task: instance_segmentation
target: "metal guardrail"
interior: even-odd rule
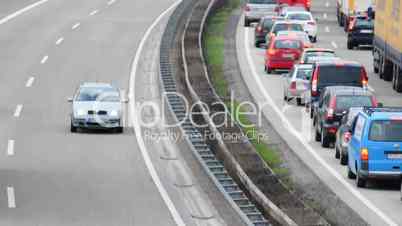
[[[271,225],[264,217],[263,215],[247,197],[234,180],[225,169],[223,162],[217,159],[212,151],[203,138],[201,133],[193,124],[187,116],[186,107],[181,97],[176,94],[177,90],[176,83],[172,70],[173,66],[170,61],[170,51],[173,45],[174,33],[174,29],[167,29],[163,36],[160,48],[160,77],[163,89],[167,93],[166,96],[169,106],[178,121],[184,121],[181,126],[182,131],[189,142],[196,157],[212,180],[223,194],[226,199],[231,203],[247,225],[262,226],[267,226]],[[171,18],[168,23],[168,27],[178,28],[178,18]],[[205,23],[205,15],[207,15],[214,1],[211,0],[206,8],[202,23]],[[206,7],[200,3],[204,1],[197,1],[197,7]],[[191,21],[191,17],[187,20],[185,31]],[[183,6],[179,6],[179,11],[182,10]],[[184,67],[187,67],[186,63],[184,58]],[[188,0],[181,4],[188,4]],[[183,38],[186,33],[184,32]]]

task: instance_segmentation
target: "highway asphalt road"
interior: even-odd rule
[[[237,42],[238,54],[243,77],[256,102],[260,104],[266,104],[263,113],[295,151],[298,156],[344,201],[372,225],[402,225],[402,205],[400,199],[399,185],[386,182],[376,182],[370,183],[368,188],[362,189],[356,189],[355,181],[347,178],[346,168],[340,165],[338,160],[334,159],[334,149],[322,149],[319,143],[313,141],[313,132],[310,120],[303,107],[297,107],[295,101],[288,104],[283,101],[283,79],[280,74],[271,74],[267,75],[264,71],[264,49],[258,49],[254,47],[254,28],[244,28],[241,21],[238,28]],[[315,46],[335,49],[337,54],[343,58],[360,62],[364,64],[369,73],[369,81],[370,89],[374,90],[380,102],[390,106],[402,106],[402,95],[392,90],[391,83],[383,81],[373,73],[372,58],[370,49],[346,50],[346,35],[336,22],[336,0],[315,0],[313,4],[312,12],[318,20],[319,25],[318,42]]]
[[[113,82],[123,89],[127,90],[134,55],[146,30],[161,13],[173,4],[173,0],[136,1],[128,0],[84,0],[76,1],[54,0],[40,0],[38,5],[23,12],[19,10],[36,2],[32,0],[1,0],[0,5],[0,99],[0,225],[55,226],[55,225],[110,226],[139,225],[165,226],[181,224],[171,216],[176,205],[185,223],[193,225],[185,203],[191,202],[193,207],[198,204],[189,197],[184,199],[175,189],[167,189],[169,195],[174,194],[173,207],[165,205],[166,197],[162,199],[160,185],[156,186],[148,171],[132,128],[126,128],[124,134],[92,133],[69,133],[70,104],[66,102],[81,82],[88,81],[98,81]],[[155,45],[159,41],[163,28],[158,28]],[[137,93],[150,87],[140,86],[135,88]],[[169,182],[167,173],[163,172],[165,177],[162,184]],[[198,198],[202,197],[199,191],[192,191]],[[158,172],[166,170],[161,166],[157,165]],[[4,18],[14,14],[10,20]],[[156,53],[158,48],[151,48]]]

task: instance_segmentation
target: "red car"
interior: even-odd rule
[[[278,37],[272,37],[272,40],[269,45],[266,51],[265,60],[265,71],[270,74],[274,70],[280,69],[281,70],[290,70],[293,66],[295,62],[299,59],[303,50],[304,46],[303,42],[298,38],[293,36],[282,36]]]
[[[311,0],[279,0],[277,1],[279,5],[284,4],[288,5],[289,6],[303,5],[306,9],[306,10],[310,11],[311,7]]]

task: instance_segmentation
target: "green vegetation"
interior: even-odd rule
[[[225,5],[208,18],[206,29],[204,35],[203,45],[205,49],[205,55],[211,77],[212,82],[217,93],[220,96],[225,100],[229,93],[228,84],[224,76],[223,68],[224,60],[224,35],[226,24],[233,10],[237,8],[240,4],[240,0],[225,0],[227,1]],[[282,167],[282,161],[278,152],[276,151],[261,139],[262,135],[255,126],[242,126],[243,131],[248,137],[255,148],[262,158],[285,183],[289,185],[288,170]],[[233,111],[236,114],[231,116],[241,125],[252,125],[252,123],[245,114],[240,114],[246,110],[238,108],[239,104],[235,102]],[[229,110],[231,104],[225,103]]]

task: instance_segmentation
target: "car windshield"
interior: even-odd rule
[[[297,49],[301,48],[300,41],[296,40],[276,40],[275,43],[274,48],[277,49]]]
[[[293,14],[289,14],[287,17],[287,19],[292,20],[297,20],[306,21],[311,20],[311,16],[310,15],[305,13],[301,13],[297,14],[298,13],[291,13]]]
[[[297,79],[310,80],[312,73],[312,68],[306,69],[302,68],[304,69],[299,68],[297,72],[296,77]]]
[[[272,31],[275,35],[280,31],[284,31],[288,30],[293,31],[303,31],[303,28],[301,24],[295,24],[284,23],[280,24],[277,24],[273,27],[273,31]]]
[[[392,142],[402,142],[402,120],[377,120],[372,122],[369,135],[369,140],[373,141]]]
[[[275,4],[277,3],[276,0],[249,0],[249,3],[252,4]]]
[[[84,87],[80,89],[76,99],[76,101],[84,101],[82,102],[89,101],[110,102],[119,102],[119,93],[115,88],[105,87]]]
[[[372,99],[371,96],[366,96],[360,95],[362,96],[354,95],[344,95],[340,96],[337,96],[336,99],[336,108],[342,110],[348,110],[349,108],[356,107],[369,107],[373,105]]]
[[[361,87],[362,86],[361,77],[361,67],[351,66],[350,66],[325,65],[327,66],[319,66],[319,76],[318,80],[319,82],[318,86],[320,87],[334,85],[344,85],[357,86]]]

